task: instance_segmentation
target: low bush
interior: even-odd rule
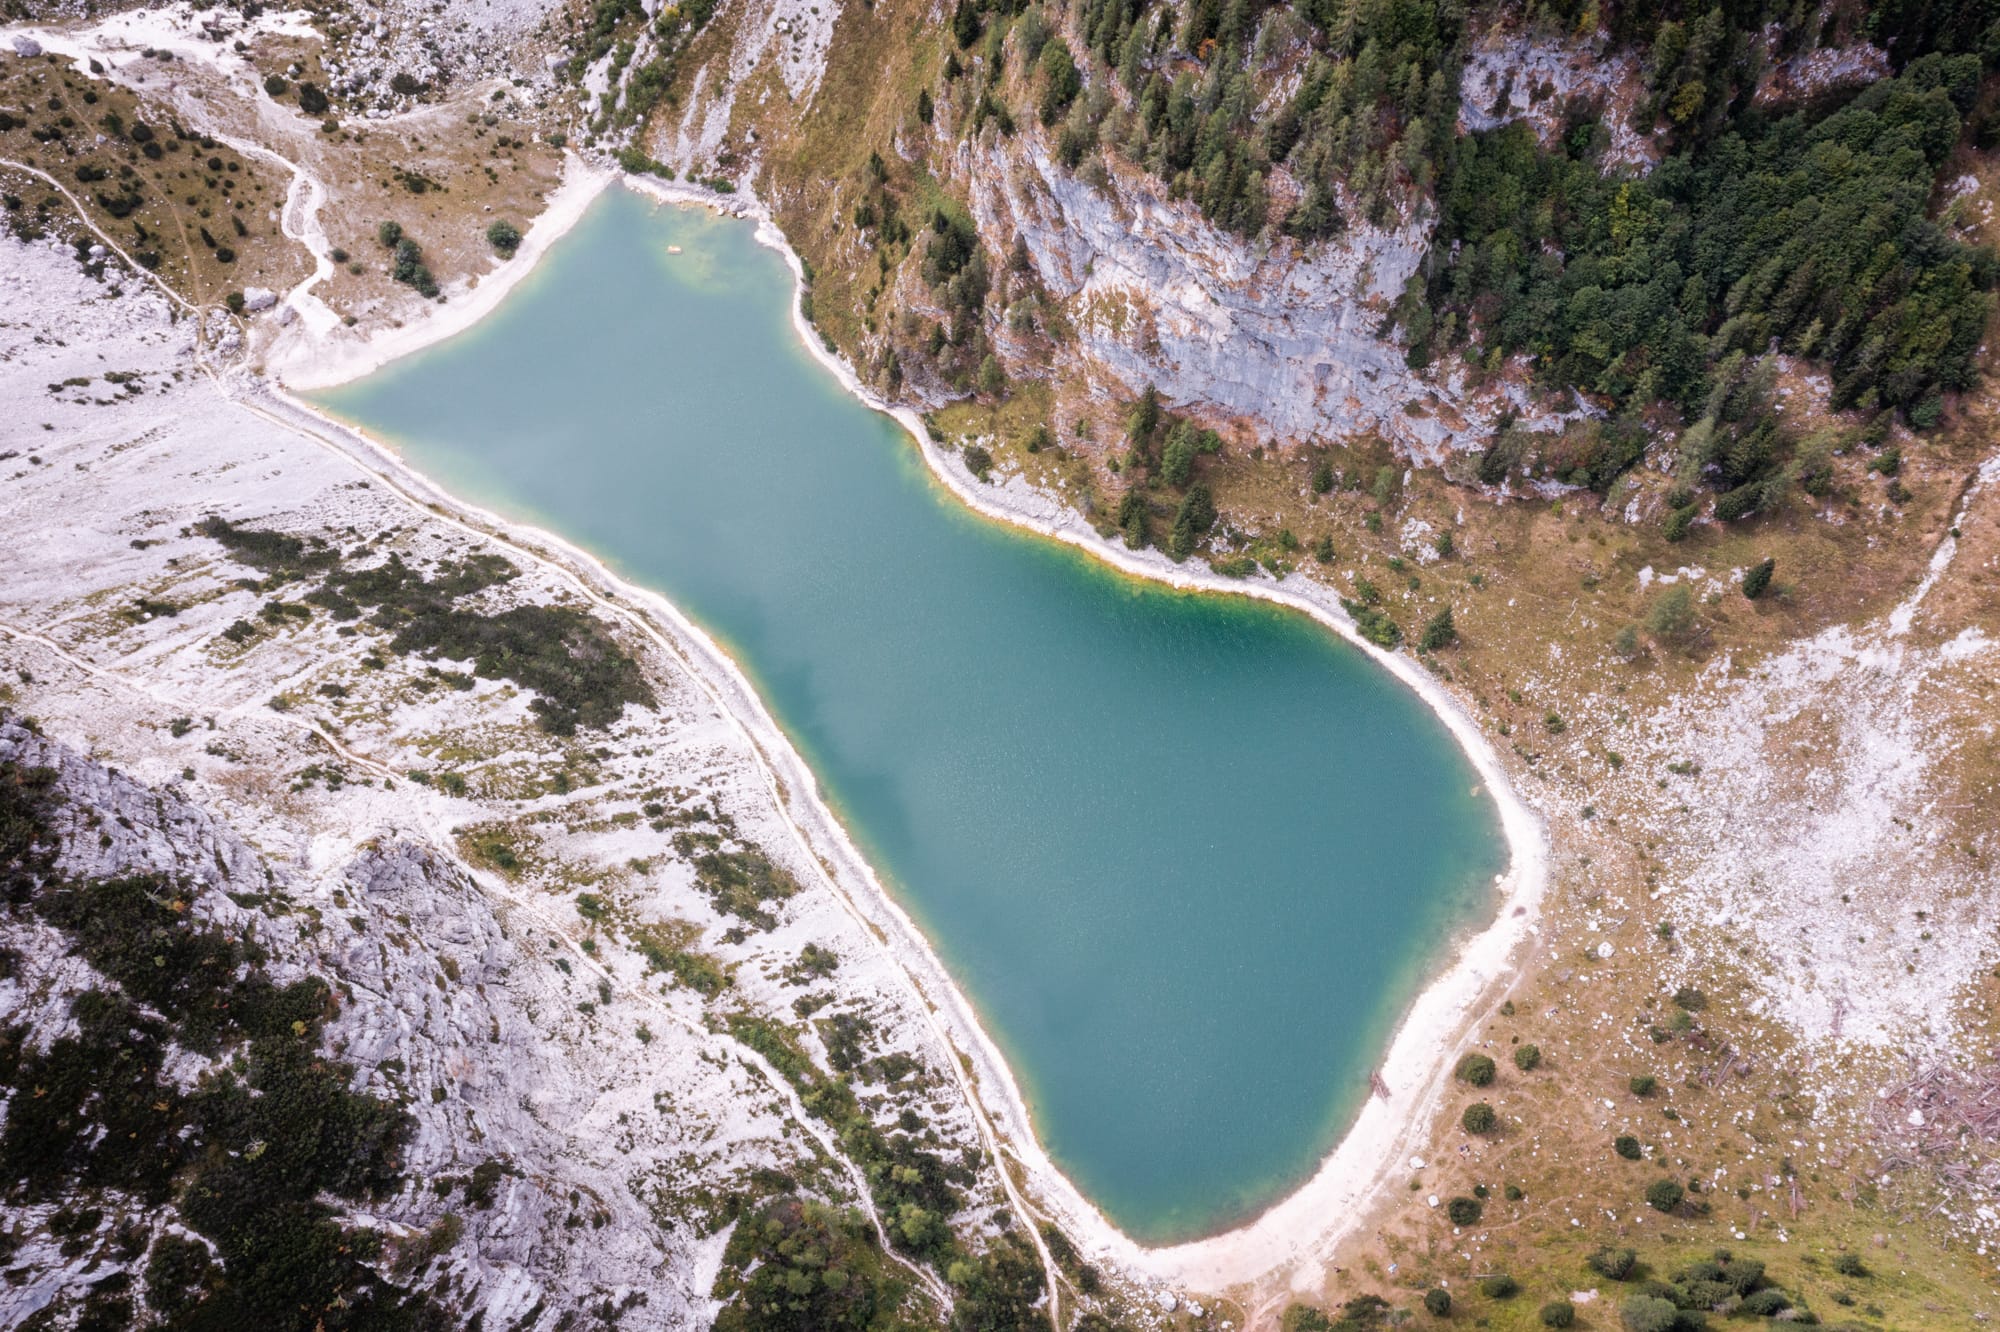
[[[1544,1304],[1539,1311],[1539,1319],[1542,1325],[1553,1328],[1568,1328],[1574,1325],[1576,1318],[1575,1306],[1567,1300],[1551,1300]]]
[[[486,231],[486,238],[496,251],[504,257],[512,257],[522,241],[521,232],[511,222],[504,220],[495,220]]]
[[[1427,652],[1436,652],[1457,642],[1458,635],[1453,618],[1452,608],[1447,605],[1441,609],[1426,622],[1419,640],[1420,649]]]
[[[1680,1324],[1680,1310],[1669,1300],[1650,1295],[1637,1295],[1626,1301],[1620,1308],[1620,1318],[1626,1332],[1675,1332]]]
[[[1482,1087],[1490,1085],[1494,1082],[1497,1072],[1495,1062],[1488,1056],[1482,1053],[1473,1052],[1463,1056],[1454,1068],[1454,1076],[1459,1080],[1473,1086]]]
[[[1782,1291],[1773,1287],[1753,1292],[1745,1297],[1737,1309],[1738,1314],[1750,1317],[1773,1317],[1792,1307],[1791,1299]]]
[[[1635,1161],[1641,1159],[1643,1155],[1642,1147],[1637,1138],[1630,1135],[1620,1135],[1614,1141],[1614,1149],[1617,1155],[1623,1159]]]
[[[1480,1283],[1481,1293],[1491,1299],[1502,1300],[1512,1298],[1520,1292],[1520,1284],[1509,1274],[1495,1274],[1483,1278]]]
[[[1654,599],[1646,614],[1646,628],[1654,637],[1671,644],[1683,644],[1693,637],[1697,622],[1693,596],[1688,584],[1678,583],[1661,591]]]
[[[1685,1199],[1686,1193],[1684,1187],[1672,1179],[1663,1177],[1648,1185],[1644,1197],[1649,1206],[1660,1212],[1670,1214],[1679,1209]]]
[[[884,1258],[864,1215],[788,1196],[776,1199],[737,1225],[726,1248],[713,1293],[725,1303],[714,1324],[718,1332],[758,1332],[763,1329],[823,1328],[830,1332],[866,1332],[893,1318],[907,1291],[908,1280]]]
[[[1610,1280],[1623,1281],[1629,1278],[1636,1265],[1636,1252],[1630,1248],[1612,1248],[1607,1246],[1598,1249],[1585,1260],[1591,1270]]]
[[[1489,1103],[1481,1101],[1472,1103],[1466,1107],[1461,1117],[1461,1125],[1467,1132],[1475,1134],[1484,1134],[1493,1130],[1497,1124],[1497,1116],[1493,1108]]]
[[[1448,1218],[1454,1226],[1471,1226],[1479,1221],[1483,1213],[1483,1204],[1477,1199],[1467,1196],[1456,1196],[1449,1200],[1445,1209]]]
[[[1358,630],[1366,640],[1385,649],[1393,650],[1402,642],[1402,633],[1400,628],[1388,614],[1380,609],[1362,602],[1344,600],[1343,605],[1354,619]]]
[[[1513,1054],[1513,1061],[1518,1069],[1523,1072],[1530,1072],[1540,1065],[1542,1054],[1538,1045],[1530,1043],[1517,1047]]]
[[[1427,1312],[1436,1317],[1442,1318],[1449,1316],[1452,1306],[1452,1300],[1448,1291],[1442,1288],[1432,1288],[1424,1294],[1423,1303]]]
[[[715,834],[682,830],[674,835],[675,850],[692,863],[696,871],[696,886],[706,894],[718,910],[769,929],[776,919],[763,909],[766,904],[786,900],[799,891],[798,881],[757,847],[746,845],[740,851],[721,851],[721,839]]]

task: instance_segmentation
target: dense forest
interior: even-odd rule
[[[1805,3],[1801,0],[1529,0],[1523,5],[1484,0],[1049,0],[958,0],[942,94],[973,110],[960,129],[1016,132],[1007,90],[1052,134],[1061,163],[1105,184],[1100,150],[1148,172],[1223,229],[1263,243],[1322,240],[1361,220],[1434,219],[1431,249],[1395,314],[1413,366],[1457,356],[1490,366],[1525,353],[1546,387],[1579,390],[1613,413],[1544,470],[1603,490],[1643,452],[1647,424],[1690,423],[1683,481],[1715,489],[1723,517],[1756,513],[1813,466],[1772,415],[1767,352],[1788,351],[1828,370],[1835,405],[1931,427],[1951,393],[1968,387],[1991,303],[1997,260],[1931,220],[1956,153],[2000,137],[1991,75],[2000,57],[2000,0]],[[1627,63],[1635,73],[1618,108],[1579,94],[1526,120],[1460,133],[1461,78],[1475,37],[1496,27]],[[1757,95],[1776,66],[1821,51],[1866,45],[1888,59],[1884,77],[1851,79],[1792,104]],[[1640,134],[1657,160],[1638,164],[1609,155],[1614,114]],[[1503,438],[1480,471],[1497,480],[1527,447]],[[1535,105],[1562,92],[1546,82],[1531,90]]]
[[[1427,360],[1434,348],[1466,345],[1535,355],[1544,375],[1621,405],[1665,399],[1695,417],[1710,390],[1710,364],[1736,351],[1756,354],[1773,343],[1830,365],[1837,406],[1897,406],[1925,425],[1936,419],[1939,389],[1964,389],[1987,314],[1994,256],[1957,242],[1925,216],[1935,180],[1961,134],[1961,117],[1979,93],[1980,59],[1932,55],[1869,88],[1832,114],[1740,115],[1714,137],[1669,157],[1645,177],[1602,170],[1603,126],[1594,116],[1579,116],[1559,151],[1545,151],[1521,122],[1463,140],[1448,159],[1425,298],[1405,307],[1413,361]]]

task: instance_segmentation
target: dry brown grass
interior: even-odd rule
[[[311,271],[306,255],[283,237],[278,218],[290,181],[283,172],[210,139],[180,121],[170,107],[108,81],[77,73],[53,55],[26,59],[0,54],[0,108],[24,123],[0,133],[0,155],[53,175],[81,203],[90,220],[134,257],[157,256],[153,272],[194,305],[219,304],[227,293],[255,285],[283,291]],[[27,173],[11,173],[6,191],[21,202],[8,212],[17,229],[69,237],[77,233],[70,202]],[[149,144],[109,133],[108,125],[144,125],[154,134]],[[103,201],[125,197],[135,191],[142,202],[119,217]],[[80,180],[78,171],[110,173],[103,181]],[[142,150],[157,147],[157,158]]]

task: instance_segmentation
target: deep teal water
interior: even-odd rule
[[[844,824],[933,942],[1012,1063],[1050,1155],[1117,1224],[1144,1242],[1184,1240],[1243,1221],[1306,1177],[1357,1110],[1396,1019],[1452,932],[1483,922],[1505,853],[1493,807],[1437,718],[1387,674],[1303,616],[1242,598],[1182,594],[1117,575],[1071,549],[979,519],[936,484],[897,425],[857,404],[798,344],[789,320],[790,275],[745,225],[610,192],[493,316],[470,331],[321,399],[460,495],[558,531],[674,601],[730,649],[820,779]]]

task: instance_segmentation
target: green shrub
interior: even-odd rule
[[[1458,636],[1453,619],[1452,607],[1446,605],[1427,621],[1422,631],[1419,642],[1420,648],[1427,652],[1436,652],[1457,642]]]
[[[1280,1332],[1331,1332],[1333,1322],[1324,1311],[1302,1303],[1293,1303],[1286,1308],[1280,1319]]]
[[[379,224],[377,234],[378,241],[386,249],[395,249],[404,236],[401,224],[393,220],[385,220]]]
[[[1642,1098],[1651,1096],[1657,1088],[1657,1080],[1651,1075],[1632,1075],[1628,1080],[1628,1090],[1634,1095]]]
[[[1756,1260],[1725,1260],[1721,1264],[1720,1279],[1724,1280],[1739,1295],[1747,1294],[1762,1285],[1765,1271],[1764,1263]],[[1717,1257],[1722,1257],[1720,1250]]]
[[[1620,1316],[1626,1332],[1675,1332],[1680,1322],[1680,1311],[1671,1301],[1650,1295],[1636,1295],[1621,1305]]]
[[[1707,997],[1703,991],[1692,987],[1682,987],[1675,992],[1672,1001],[1676,1007],[1691,1013],[1703,1011],[1707,1006]]]
[[[1488,1102],[1473,1102],[1465,1108],[1461,1118],[1462,1127],[1469,1133],[1482,1134],[1492,1131],[1497,1123],[1497,1116],[1493,1108]]]
[[[191,1309],[200,1298],[198,1287],[211,1270],[212,1261],[208,1248],[198,1240],[164,1233],[154,1244],[145,1272],[147,1305],[171,1319]]]
[[[515,225],[505,220],[495,220],[486,231],[486,238],[496,251],[507,258],[514,254],[522,240],[521,233]]]
[[[1542,1054],[1538,1045],[1530,1043],[1517,1047],[1513,1054],[1513,1061],[1518,1069],[1523,1072],[1531,1072],[1540,1065]]]
[[[1332,465],[1324,460],[1320,460],[1313,470],[1311,478],[1311,488],[1315,494],[1325,495],[1333,489],[1335,479]]]
[[[1502,1300],[1511,1298],[1520,1292],[1520,1284],[1509,1274],[1494,1274],[1481,1279],[1480,1286],[1481,1293],[1491,1299]]]
[[[1869,1274],[1859,1255],[1852,1252],[1843,1252],[1837,1256],[1834,1262],[1834,1270],[1841,1275],[1856,1278],[1863,1278]]]
[[[1545,1326],[1555,1328],[1568,1328],[1574,1325],[1576,1317],[1575,1307],[1568,1300],[1551,1300],[1544,1304],[1539,1311],[1539,1320]]]
[[[1682,1185],[1672,1179],[1663,1177],[1650,1184],[1645,1191],[1645,1201],[1657,1211],[1670,1214],[1679,1209],[1685,1199],[1685,1190]]]
[[[282,96],[290,89],[290,84],[283,76],[273,73],[264,79],[263,86],[266,93],[274,99]]]
[[[967,444],[962,451],[962,458],[967,468],[981,481],[987,480],[993,464],[992,454],[985,447],[975,444]]]
[[[1640,1160],[1643,1154],[1641,1146],[1637,1138],[1629,1135],[1620,1135],[1614,1141],[1614,1150],[1618,1156],[1627,1160]]]
[[[1478,1200],[1468,1196],[1455,1196],[1448,1201],[1445,1209],[1448,1218],[1454,1226],[1471,1226],[1479,1221],[1483,1213],[1483,1204]]]
[[[1751,1317],[1772,1317],[1792,1307],[1791,1299],[1783,1292],[1774,1288],[1753,1291],[1745,1297],[1737,1310],[1739,1314]]]
[[[1449,1316],[1452,1306],[1452,1301],[1449,1291],[1434,1287],[1426,1292],[1423,1298],[1423,1303],[1427,1312],[1436,1317],[1442,1318]]]
[[[737,1225],[726,1248],[712,1294],[725,1302],[715,1322],[717,1332],[752,1332],[780,1328],[824,1328],[831,1332],[865,1332],[893,1319],[907,1292],[909,1279],[885,1259],[863,1214],[788,1196],[773,1200]]]
[[[324,114],[329,109],[329,102],[323,91],[311,82],[303,82],[298,85],[298,100],[301,110],[310,117]]]
[[[1490,1085],[1494,1082],[1497,1071],[1494,1061],[1484,1053],[1472,1052],[1463,1056],[1454,1068],[1454,1076],[1459,1080],[1473,1086],[1482,1087]]]
[[[1647,612],[1646,629],[1657,638],[1670,643],[1682,643],[1691,637],[1696,625],[1696,616],[1691,588],[1685,583],[1678,583],[1661,591],[1654,599]]]
[[[1615,1249],[1607,1246],[1598,1249],[1585,1260],[1592,1271],[1610,1280],[1624,1281],[1631,1275],[1636,1265],[1636,1252],[1630,1248]]]
[[[755,846],[726,852],[719,849],[721,839],[714,834],[684,831],[674,834],[675,851],[689,859],[696,869],[696,886],[706,894],[719,911],[750,921],[767,930],[777,922],[761,908],[766,903],[787,900],[800,889],[795,878]]]
[[[1747,570],[1742,580],[1741,589],[1743,594],[1747,599],[1756,600],[1768,589],[1775,567],[1775,558],[1767,558]]]
[[[1402,637],[1401,629],[1386,612],[1365,602],[1343,600],[1343,607],[1347,609],[1364,639],[1387,650],[1393,650],[1400,644]]]

